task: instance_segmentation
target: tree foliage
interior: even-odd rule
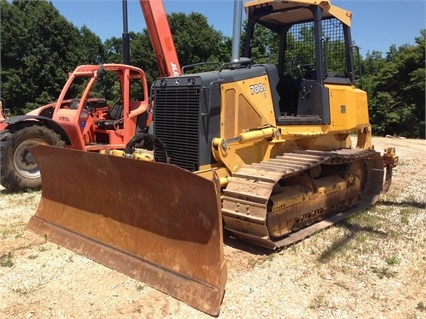
[[[67,73],[80,64],[89,63],[96,63],[103,57],[103,50],[102,41],[85,26],[80,30],[66,20],[51,3],[44,1],[15,0],[11,2],[0,0],[1,10],[1,59],[2,63],[1,74],[1,94],[9,108],[15,113],[23,113],[35,107],[52,101],[56,99],[66,79]]]
[[[181,67],[182,66],[204,62],[230,62],[231,43],[230,39],[219,32],[209,25],[206,17],[198,13],[191,13],[187,15],[183,13],[172,13],[168,18],[169,23]],[[148,31],[146,29],[141,33],[130,33],[131,45],[131,64],[143,69],[146,73],[149,83],[152,83],[159,75],[156,57],[151,43]],[[113,51],[119,51],[121,46],[120,41],[115,40],[115,48]],[[111,44],[108,39],[107,44],[107,51],[111,52]]]
[[[374,134],[380,135],[384,135],[388,134],[408,137],[421,138],[425,138],[425,70],[426,30],[422,30],[420,37],[415,38],[416,45],[404,45],[398,48],[394,45],[390,47],[386,57],[382,57],[381,52],[374,51],[368,53],[363,63],[364,75],[360,86],[367,91],[369,96],[369,111]]]

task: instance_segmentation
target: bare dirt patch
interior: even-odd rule
[[[228,278],[220,318],[426,318],[426,155],[426,140],[373,138],[376,150],[380,151],[389,146],[396,147],[401,162],[394,172],[394,180],[390,192],[382,197],[377,205],[284,250],[272,253],[225,237],[225,257],[228,262]],[[0,189],[0,313],[2,318],[191,318],[209,318],[211,317],[141,283],[57,245],[25,229],[26,224],[37,208],[40,192],[12,194]]]

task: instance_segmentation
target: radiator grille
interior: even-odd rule
[[[198,170],[199,154],[199,123],[200,87],[189,87],[184,86],[180,87],[156,87],[154,114],[154,134],[163,141],[166,146],[168,154],[171,158],[171,163],[188,170],[193,171]]]

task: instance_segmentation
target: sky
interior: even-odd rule
[[[415,38],[420,36],[420,29],[426,29],[426,0],[331,0],[332,4],[351,11],[353,15],[352,22],[352,40],[356,42],[363,56],[369,51],[381,51],[384,55],[389,49],[394,44],[398,47],[405,44],[415,44]],[[53,4],[65,18],[77,27],[85,25],[93,32],[99,36],[103,41],[112,37],[121,37],[123,31],[122,8],[122,0],[50,0]],[[167,13],[180,12],[186,13],[197,12],[207,17],[208,22],[215,30],[220,31],[225,35],[232,37],[234,0],[164,0],[164,5]],[[140,32],[145,28],[145,24],[138,0],[127,0],[128,14],[128,32]],[[244,12],[243,19],[247,18]]]

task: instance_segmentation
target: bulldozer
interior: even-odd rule
[[[246,3],[247,27],[243,58],[237,58],[213,71],[158,78],[151,91],[155,104],[149,131],[133,137],[124,151],[115,150],[99,154],[42,145],[32,147],[31,152],[39,165],[43,181],[40,205],[28,225],[31,230],[94,260],[144,282],[208,314],[218,316],[225,289],[227,272],[223,249],[224,228],[229,236],[272,250],[282,249],[356,212],[374,205],[381,193],[388,190],[398,158],[394,148],[388,147],[383,154],[375,150],[372,144],[366,93],[356,87],[355,58],[350,29],[352,14],[326,1],[304,0],[291,1],[273,0],[253,0]],[[265,63],[256,62],[256,36],[261,32],[277,42],[268,45],[270,49]],[[139,156],[141,148],[151,152],[152,156]],[[50,169],[55,162],[55,170]]]
[[[145,73],[139,68],[125,64],[103,64],[99,65],[81,65],[71,72],[56,102],[42,106],[26,114],[4,118],[0,113],[0,181],[2,186],[11,191],[19,191],[40,188],[41,178],[38,166],[28,149],[37,144],[51,145],[92,152],[111,149],[123,149],[133,136],[146,131],[151,121],[149,91]],[[160,73],[163,77],[180,75],[181,71],[164,6],[161,1],[145,0],[140,2],[156,55]]]

